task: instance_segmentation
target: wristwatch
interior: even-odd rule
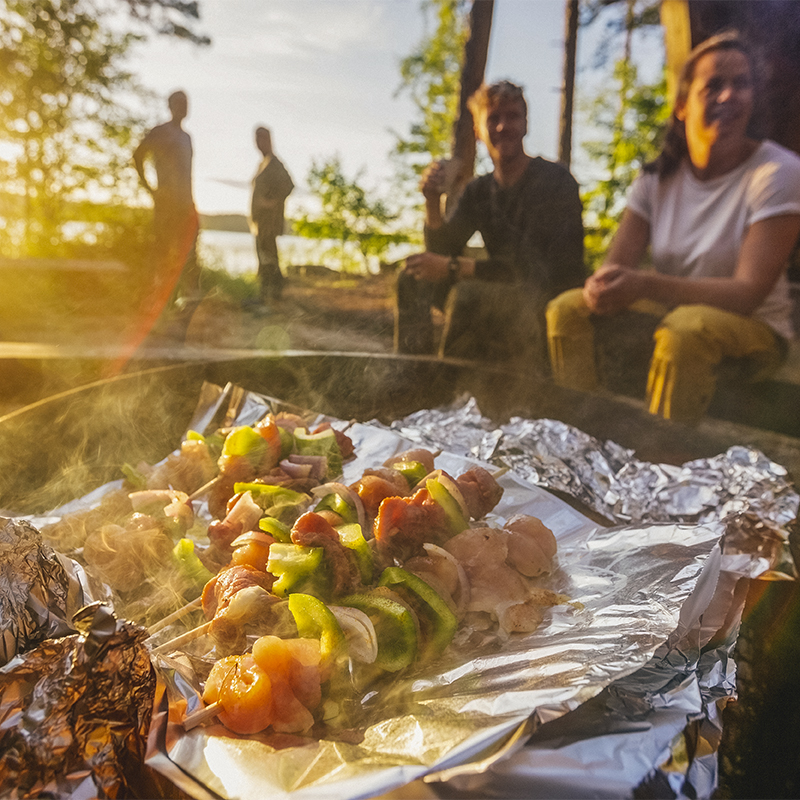
[[[449,279],[453,282],[457,282],[460,269],[460,263],[457,257],[452,256],[448,263],[448,275]]]

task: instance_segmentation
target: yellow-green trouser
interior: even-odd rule
[[[629,310],[657,316],[660,322],[653,336],[654,346],[647,382],[647,395],[650,412],[674,420],[693,422],[702,417],[711,401],[716,388],[718,367],[725,358],[740,359],[749,381],[763,380],[780,366],[785,356],[784,342],[763,321],[706,305],[684,305],[672,309],[652,301],[644,300],[633,303]],[[595,334],[591,312],[583,300],[582,288],[562,293],[549,303],[546,311],[548,343],[553,376],[558,385],[590,392],[598,387],[598,378],[595,357]]]

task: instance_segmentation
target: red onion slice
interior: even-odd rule
[[[288,461],[297,464],[307,464],[312,466],[309,476],[318,481],[322,481],[327,473],[328,465],[327,458],[324,456],[306,455],[292,454],[287,457]]]
[[[378,649],[377,638],[373,623],[365,613],[358,609],[349,607],[329,606],[343,631],[347,640],[350,655],[354,660],[371,665],[377,657]]]
[[[312,464],[300,464],[290,460],[288,458],[283,460],[279,464],[280,468],[290,477],[296,479],[308,478],[312,472],[313,466]]]

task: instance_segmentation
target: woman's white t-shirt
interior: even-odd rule
[[[685,159],[675,173],[661,181],[656,174],[642,173],[633,183],[627,199],[628,208],[648,221],[650,228],[651,255],[656,272],[685,277],[728,277],[733,276],[744,236],[752,223],[775,216],[800,213],[800,156],[770,141],[763,141],[749,158],[735,169],[717,178],[705,181],[697,180]],[[785,269],[770,293],[753,315],[769,324],[779,335],[792,339],[792,306]]]

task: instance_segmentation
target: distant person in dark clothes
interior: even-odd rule
[[[432,306],[447,311],[439,355],[488,360],[518,360],[533,367],[546,367],[544,312],[547,302],[565,289],[580,286],[584,281],[582,209],[577,182],[564,166],[525,154],[522,141],[527,132],[527,106],[521,88],[507,81],[482,86],[469,100],[477,138],[485,143],[495,170],[470,181],[450,218],[444,219],[441,205],[446,167],[440,161],[429,166],[420,185],[426,202],[425,241],[428,251],[409,257],[398,281],[395,335],[395,351],[414,355],[434,352],[434,328],[431,315]],[[489,259],[475,259],[461,255],[466,243],[479,230]]]
[[[193,151],[191,137],[181,126],[188,113],[188,97],[183,91],[176,91],[168,97],[168,105],[171,115],[170,121],[155,127],[147,133],[133,154],[133,160],[142,185],[151,193],[154,203],[153,228],[155,253],[159,266],[159,280],[176,284],[182,271],[183,290],[190,296],[199,295],[199,269],[196,257],[196,240],[199,224],[192,193],[192,163]],[[155,172],[156,182],[154,186],[148,178],[145,164],[151,162]]]
[[[267,305],[281,300],[284,278],[280,269],[276,237],[283,233],[285,221],[284,214],[285,201],[294,187],[291,177],[281,161],[274,155],[270,130],[264,127],[257,127],[255,134],[256,144],[263,157],[252,183],[253,188],[250,217],[251,229],[255,239],[260,287],[260,297],[262,304]]]

